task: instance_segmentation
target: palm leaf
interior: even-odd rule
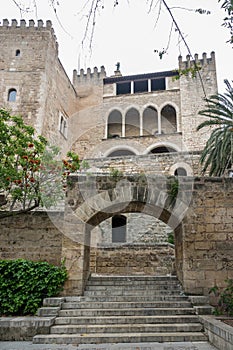
[[[209,138],[200,156],[200,162],[202,166],[202,173],[205,174],[208,170],[209,176],[222,176],[228,167],[231,165],[233,156],[233,89],[228,80],[225,80],[226,87],[226,93],[213,95],[206,99],[206,108],[200,111],[198,114],[210,118],[202,122],[197,126],[197,130],[207,127],[215,127],[211,133]]]

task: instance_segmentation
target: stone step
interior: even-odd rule
[[[131,295],[131,296],[127,295],[123,296],[110,296],[112,295],[106,296],[96,296],[88,297],[90,296],[74,297],[66,297],[65,300],[67,302],[136,302],[134,303],[140,302],[144,302],[148,301],[148,302],[169,301],[183,301],[188,300],[188,296],[184,295],[165,295],[167,294],[152,296],[154,295],[148,296],[145,294],[142,296],[135,296]]]
[[[182,290],[180,286],[180,285],[175,284],[173,285],[172,286],[167,284],[165,285],[160,284],[158,285],[153,284],[149,285],[143,285],[143,284],[139,286],[135,284],[136,285],[129,285],[121,286],[117,285],[112,286],[98,285],[90,285],[85,288],[85,291],[104,291],[102,292],[108,291],[106,292],[113,291],[118,291],[124,289],[124,291],[131,291],[133,288],[134,292],[135,292],[143,290],[144,292],[156,290],[160,290],[162,291],[166,290],[166,291],[171,289],[178,292]]]
[[[63,303],[62,308],[63,310],[68,309],[112,309],[143,308],[185,308],[190,307],[192,306],[191,302],[187,301],[161,301],[157,302],[91,302],[93,303],[87,302],[67,302]]]
[[[172,286],[176,285],[180,285],[178,281],[178,280],[131,280],[125,279],[127,280],[103,280],[105,281],[99,280],[92,280],[92,279],[87,282],[87,286],[142,286],[140,285],[146,286],[150,286],[167,285]]]
[[[59,334],[37,335],[33,338],[33,343],[36,344],[91,344],[114,343],[129,343],[152,342],[181,342],[188,341],[193,342],[202,341],[206,341],[207,337],[203,333],[199,332],[157,333],[152,332],[153,333],[95,333],[85,334],[87,333],[79,334]]]
[[[195,314],[195,310],[192,308],[137,308],[133,309],[129,308],[127,309],[71,309],[63,310],[63,309],[59,311],[59,317],[70,316],[70,317],[79,316],[90,316],[94,317],[99,316],[129,316],[136,315],[134,316],[141,315],[149,316],[152,315],[180,315]]]
[[[94,324],[98,325],[119,324],[135,324],[142,323],[146,324],[147,323],[151,324],[170,323],[198,323],[198,315],[174,315],[162,316],[164,315],[156,316],[124,316],[120,316],[98,316],[94,318],[92,317],[85,317],[81,316],[77,317],[58,317],[54,320],[56,325],[65,325],[69,324],[73,325]]]
[[[129,281],[174,281],[178,281],[177,276],[173,275],[163,275],[161,276],[145,275],[103,275],[92,274],[88,282],[101,281],[99,282],[103,283],[106,281],[124,281],[122,282]]]
[[[125,343],[158,342],[207,341],[206,335],[202,333],[203,327],[199,320],[197,312],[200,308],[204,313],[207,309],[205,299],[191,298],[183,292],[176,276],[103,276],[95,275],[90,278],[83,296],[72,296],[60,298],[48,298],[44,301],[44,305],[39,311],[41,315],[45,315],[49,312],[57,315],[50,330],[50,334],[38,335],[33,338],[33,344],[92,344]],[[192,300],[196,303],[194,307]]]
[[[93,333],[143,333],[150,333],[154,332],[156,333],[163,332],[161,333],[188,332],[200,332],[203,330],[203,326],[199,323],[191,323],[187,324],[177,323],[179,324],[171,323],[165,324],[119,324],[97,325],[60,325],[52,326],[50,330],[50,334],[77,334],[88,333],[86,334]]]
[[[183,293],[184,292],[173,289],[161,289],[163,290],[157,289],[152,289],[148,290],[142,289],[141,290],[132,288],[127,290],[127,289],[122,288],[118,289],[111,288],[113,289],[99,290],[88,290],[84,292],[84,296],[102,296],[104,295],[109,296],[107,295],[116,296],[141,296],[145,295],[145,294],[149,296],[166,295],[182,295]]]

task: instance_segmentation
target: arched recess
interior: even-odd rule
[[[154,148],[153,147],[150,151],[150,153],[155,154],[168,153],[172,153],[177,151],[172,147],[165,145],[161,145],[159,146],[158,146]]]
[[[187,176],[187,172],[185,168],[181,167],[180,167],[176,168],[176,170],[174,171],[174,175],[177,176]]]
[[[114,147],[113,147],[104,153],[104,157],[110,157],[125,156],[136,155],[140,153],[132,147],[124,145],[119,145]]]
[[[126,156],[135,155],[135,153],[127,149],[120,149],[116,150],[112,152],[107,156],[109,157],[113,157]]]
[[[164,142],[162,143],[158,142],[148,147],[144,153],[145,154],[151,154],[168,153],[179,152],[180,150],[176,145],[170,142]]]
[[[143,113],[143,135],[155,135],[157,132],[158,134],[158,113],[156,109],[152,106],[147,106],[149,107],[146,107]]]
[[[10,102],[14,102],[16,101],[17,91],[16,89],[12,88],[8,90],[8,95],[7,100]]]
[[[107,130],[107,138],[112,138],[121,137],[122,135],[122,117],[121,112],[117,110],[113,110],[109,115],[108,117]]]
[[[140,134],[140,115],[137,109],[135,108],[130,108],[127,112],[125,116],[125,137],[135,136],[139,136]]]
[[[162,108],[161,113],[161,132],[166,134],[169,133],[173,133],[177,132],[177,114],[175,109],[172,105],[168,104]]]
[[[193,176],[193,171],[192,167],[188,164],[184,162],[179,162],[177,163],[172,165],[169,171],[170,176],[171,175],[180,176]]]

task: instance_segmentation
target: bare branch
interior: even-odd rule
[[[189,47],[182,32],[181,31],[172,13],[170,8],[168,6],[165,0],[162,0],[163,3],[171,17],[174,24],[182,40],[185,45],[190,56],[190,57],[194,59],[193,56]],[[202,78],[198,68],[196,64],[195,59],[194,62],[194,67],[197,69],[198,75],[200,79],[201,84],[205,99],[207,97],[204,86]]]

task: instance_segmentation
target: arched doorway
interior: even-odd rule
[[[65,228],[66,231],[65,236],[75,240],[75,246],[70,247],[70,241],[65,239],[63,247],[66,264],[71,266],[71,272],[69,282],[70,293],[66,288],[66,293],[79,294],[83,292],[85,285],[90,273],[90,241],[92,229],[105,220],[118,214],[123,215],[127,213],[143,213],[149,215],[158,219],[169,225],[174,232],[175,242],[178,240],[179,244],[175,244],[176,256],[176,264],[179,268],[177,272],[179,278],[182,279],[183,249],[181,221],[188,203],[188,196],[185,197],[185,202],[183,202],[183,196],[178,194],[177,203],[171,207],[171,202],[167,191],[168,187],[164,182],[165,178],[161,177],[151,178],[148,183],[140,184],[140,177],[132,176],[126,176],[118,180],[114,177],[103,175],[93,178],[84,175],[79,178],[78,190],[71,191],[67,199],[69,203],[69,196],[78,198],[72,202],[79,204],[67,217]],[[189,187],[187,182],[185,182],[185,190]]]

